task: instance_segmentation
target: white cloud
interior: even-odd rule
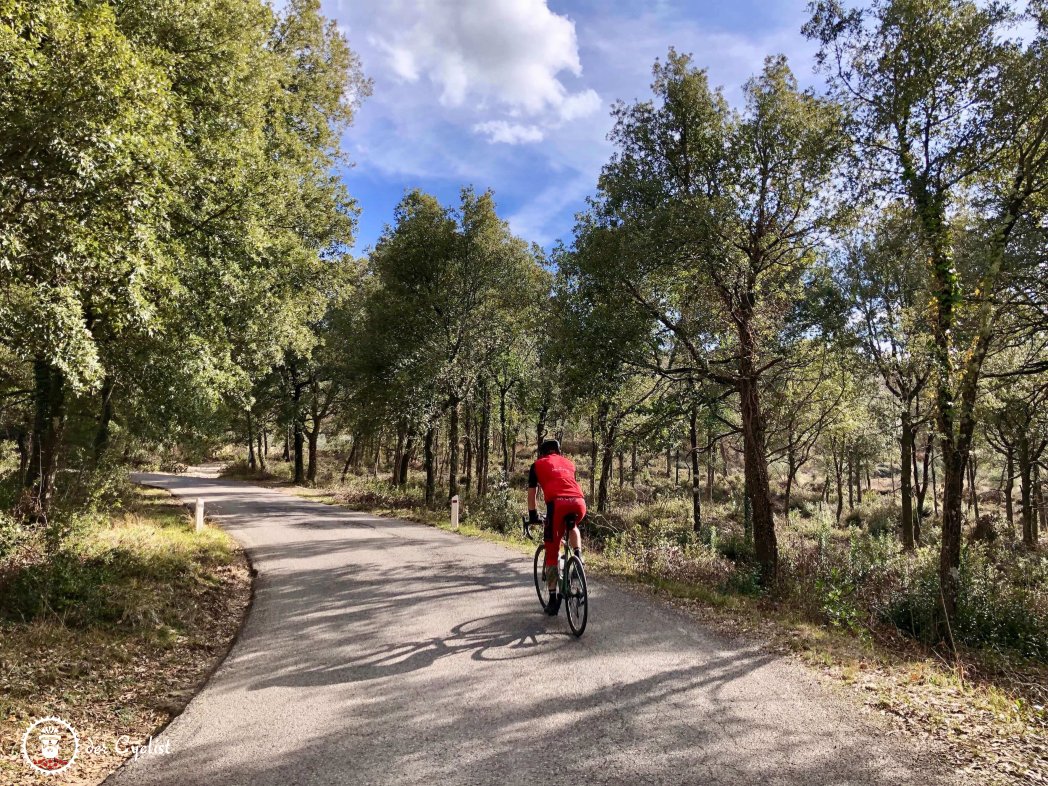
[[[368,38],[370,43],[383,54],[389,71],[403,83],[428,83],[436,90],[442,106],[474,111],[487,117],[472,127],[493,142],[517,143],[542,141],[544,130],[599,112],[601,99],[591,88],[573,91],[562,80],[580,77],[582,72],[574,21],[550,10],[546,0],[389,0],[379,13],[388,23],[378,25]]]
[[[502,120],[496,120],[479,123],[473,126],[474,132],[486,135],[491,142],[511,144],[533,143],[543,141],[545,134],[539,126],[513,123]]]

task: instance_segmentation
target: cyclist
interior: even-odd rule
[[[562,455],[560,444],[556,439],[543,441],[538,449],[538,458],[532,465],[529,472],[528,491],[529,522],[533,524],[539,521],[536,505],[536,489],[541,487],[547,506],[547,513],[544,530],[545,560],[545,574],[550,590],[550,598],[546,611],[552,616],[558,614],[561,600],[557,588],[557,564],[561,541],[564,535],[566,515],[575,514],[575,524],[569,534],[569,544],[577,557],[581,558],[581,535],[577,525],[584,519],[586,512],[584,495],[576,479],[576,468],[572,461]]]

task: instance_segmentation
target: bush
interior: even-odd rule
[[[519,529],[521,521],[521,504],[514,499],[508,479],[502,471],[498,471],[490,482],[488,493],[480,499],[476,513],[478,526],[504,534],[515,532]]]
[[[972,544],[963,550],[956,618],[949,621],[955,640],[966,645],[1014,651],[1026,657],[1048,660],[1048,559],[1041,555],[1013,553],[1004,560],[983,544]],[[938,554],[934,548],[922,548],[911,563],[904,565],[899,575],[899,581],[888,595],[881,611],[882,618],[925,643],[937,643],[940,638],[937,625],[942,607],[938,576]]]

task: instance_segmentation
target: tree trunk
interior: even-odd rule
[[[850,450],[848,453],[848,510],[855,510],[855,487],[852,482],[855,477],[855,470],[854,459]]]
[[[409,429],[407,436],[405,447],[400,458],[400,464],[396,482],[399,486],[405,486],[408,484],[410,464],[415,447],[416,435]]]
[[[1044,494],[1043,484],[1040,478],[1040,464],[1035,464],[1033,470],[1033,493],[1036,510],[1034,518],[1033,535],[1033,540],[1035,547],[1039,541],[1039,531],[1038,526],[1042,529],[1046,527],[1046,521],[1048,521],[1048,510],[1045,499]]]
[[[473,482],[474,452],[474,426],[473,407],[468,402],[465,406],[464,441],[464,448],[463,463],[465,472],[464,485],[467,494],[472,490]]]
[[[449,499],[459,493],[458,469],[459,455],[459,400],[454,398],[450,400],[449,421],[449,445],[448,476],[449,480],[448,493]]]
[[[854,464],[854,473],[856,496],[856,504],[862,506],[862,485],[861,481],[862,471],[862,460],[860,456],[856,454]]]
[[[712,505],[714,501],[714,446],[712,442],[706,443],[706,502]]]
[[[397,436],[397,441],[391,469],[391,484],[395,485],[399,485],[402,462],[406,437],[406,430],[403,425],[398,429]]]
[[[631,487],[636,489],[637,471],[638,467],[637,458],[637,444],[635,440],[634,441],[631,448]]]
[[[309,430],[307,435],[308,443],[308,458],[307,481],[310,486],[315,486],[318,470],[318,442],[320,430],[318,422],[314,422],[313,428]]]
[[[913,551],[915,547],[914,524],[912,470],[914,459],[914,452],[915,432],[908,412],[902,412],[901,437],[900,477],[901,495],[902,525],[902,538],[904,551]]]
[[[294,460],[294,483],[298,485],[305,485],[306,479],[305,475],[304,454],[305,436],[303,423],[300,418],[296,417],[294,424],[293,438]]]
[[[264,444],[265,442],[265,431],[264,427],[256,431],[256,444],[259,466],[262,471],[266,471],[266,452]]]
[[[284,441],[282,455],[282,460],[286,462],[291,462],[290,433],[290,428],[286,423],[283,430],[284,432]]]
[[[65,382],[63,373],[41,358],[34,360],[34,422],[29,464],[25,485],[32,491],[35,507],[31,515],[34,520],[46,520],[53,499],[58,467],[59,453],[64,430],[66,414],[65,401]]]
[[[252,415],[249,409],[246,414],[247,420],[247,442],[249,450],[248,461],[248,466],[251,470],[255,470],[257,465],[254,446],[255,442],[255,438]]]
[[[1015,532],[1013,495],[1014,491],[1015,470],[1014,467],[1014,447],[1008,444],[1006,455],[1006,476],[1004,492],[1004,496],[1006,519],[1009,530],[1013,537]]]
[[[589,495],[591,499],[595,496],[596,472],[598,454],[597,431],[594,418],[591,415],[590,420],[590,432],[591,436],[590,455],[589,490]]]
[[[616,424],[609,421],[609,406],[602,401],[598,410],[598,434],[603,442],[602,447],[600,479],[597,496],[597,508],[599,513],[607,513],[610,507],[609,492],[613,469],[614,455],[614,446],[616,434]]]
[[[931,472],[931,479],[934,514],[937,518],[939,515],[939,497],[937,481],[937,476],[935,460],[932,444],[931,436],[929,435],[930,468]]]
[[[425,484],[425,504],[432,509],[435,505],[436,487],[436,476],[434,442],[435,432],[435,428],[431,427],[427,430],[424,440],[424,460],[426,477]]]
[[[491,442],[491,395],[489,386],[484,385],[483,389],[482,410],[477,456],[477,488],[480,495],[486,494],[488,484],[489,462]]]
[[[844,499],[843,492],[843,480],[845,456],[843,441],[839,452],[835,444],[833,447],[833,460],[835,473],[837,505],[836,508],[836,521],[840,523],[843,512]]]
[[[974,454],[969,453],[968,462],[968,479],[972,506],[974,510],[974,520],[977,521],[980,517],[977,483],[977,471],[976,458]]]
[[[111,375],[106,375],[103,381],[100,397],[101,401],[101,408],[98,427],[94,442],[94,456],[96,463],[102,458],[110,443],[110,427],[113,416],[112,398],[114,390],[114,383]]]
[[[771,499],[765,440],[765,418],[760,406],[759,395],[753,361],[752,335],[747,327],[740,331],[743,353],[740,364],[740,392],[744,454],[744,470],[752,506],[754,545],[763,585],[767,587],[774,585],[777,579],[778,553]]]
[[[692,496],[693,530],[697,535],[701,533],[702,528],[700,472],[698,434],[698,420],[697,407],[693,404],[690,411],[689,425],[690,447],[690,459],[692,486]]]
[[[1032,462],[1031,458],[1029,436],[1025,432],[1019,435],[1017,447],[1020,485],[1020,504],[1022,524],[1022,532],[1023,544],[1030,549],[1036,544],[1036,513],[1034,509],[1032,489],[1033,481]]]
[[[795,452],[792,447],[787,452],[787,474],[784,495],[784,522],[788,524],[790,519],[792,490],[795,479],[800,467],[797,465]]]
[[[963,515],[962,511],[964,474],[967,457],[965,448],[951,446],[949,438],[943,438],[942,447],[944,471],[943,486],[942,544],[940,556],[940,586],[942,607],[948,623],[952,625],[955,619],[956,605],[959,589],[959,570]],[[952,641],[950,630],[944,630],[945,637]]]
[[[500,437],[502,456],[502,464],[503,472],[508,475],[510,464],[510,450],[508,442],[507,425],[507,409],[506,398],[508,393],[508,389],[499,387],[499,417]]]
[[[539,410],[536,425],[536,449],[544,441],[546,434],[546,419],[548,415],[549,405],[547,400],[548,394],[544,388],[544,399]]]

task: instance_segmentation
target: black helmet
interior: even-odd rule
[[[550,439],[542,442],[539,447],[538,452],[539,457],[543,457],[554,453],[559,454],[561,453],[561,447],[559,441],[555,439]]]

